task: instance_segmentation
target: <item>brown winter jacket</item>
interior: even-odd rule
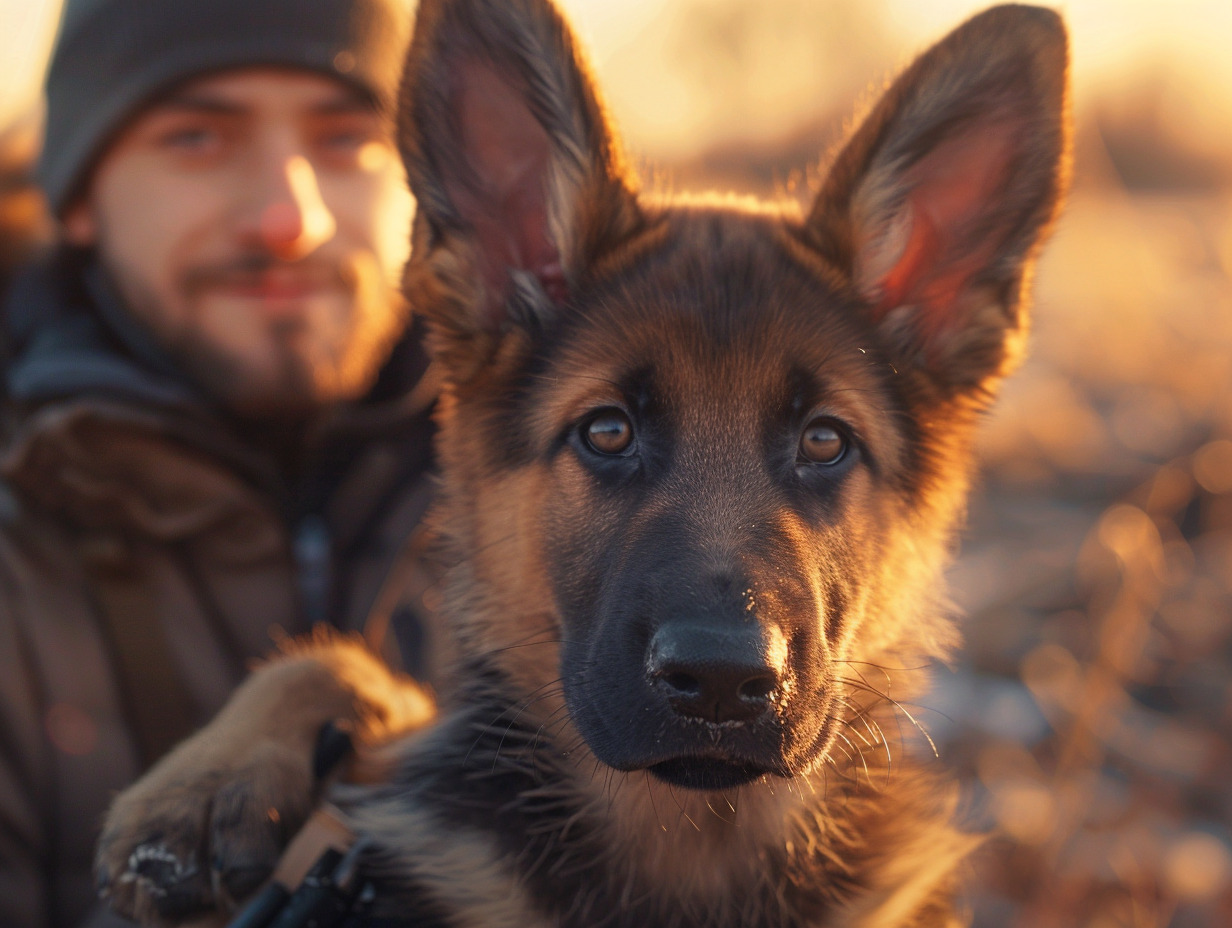
[[[371,619],[394,626],[410,669],[431,678],[434,662],[421,600],[434,575],[421,556],[424,533],[415,531],[429,500],[430,380],[413,337],[400,347],[368,401],[322,422],[301,444],[300,473],[293,476],[195,393],[119,314],[101,276],[76,260],[62,260],[19,281],[7,303],[17,356],[7,372],[10,418],[0,455],[0,893],[0,924],[7,928],[77,928],[93,907],[91,858],[101,816],[111,796],[143,770],[174,736],[209,719],[254,659],[268,652],[279,635],[303,633],[315,620],[359,630]]]

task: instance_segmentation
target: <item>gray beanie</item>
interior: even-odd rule
[[[47,79],[46,135],[37,175],[57,216],[70,204],[105,145],[143,103],[182,80],[210,71],[254,65],[302,67],[331,75],[365,90],[380,107],[393,107],[410,27],[411,14],[408,0],[67,0],[62,25]]]

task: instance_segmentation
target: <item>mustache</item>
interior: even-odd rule
[[[296,261],[286,261],[265,253],[249,252],[218,261],[192,267],[183,271],[181,283],[190,295],[220,286],[256,286],[268,275],[274,273],[292,278],[296,283],[321,288],[334,287],[349,290],[355,289],[357,274],[351,262],[312,256]]]

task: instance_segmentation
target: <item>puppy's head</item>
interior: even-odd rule
[[[1066,40],[1056,14],[1030,7],[997,7],[960,27],[906,70],[851,138],[807,212],[711,199],[662,203],[639,198],[567,26],[546,0],[424,0],[408,65],[399,138],[419,207],[407,294],[431,324],[433,352],[448,374],[441,440],[446,525],[462,563],[452,611],[468,656],[510,682],[530,719],[562,719],[602,762],[621,770],[645,769],[673,784],[708,790],[804,770],[826,754],[841,724],[867,705],[863,670],[870,664],[908,666],[944,652],[952,635],[939,607],[938,574],[965,493],[973,422],[1010,366],[1026,326],[1024,291],[1033,254],[1058,208],[1066,177]]]

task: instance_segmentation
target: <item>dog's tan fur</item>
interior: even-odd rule
[[[401,149],[419,205],[406,293],[431,324],[431,348],[447,379],[439,410],[441,493],[434,517],[446,556],[443,612],[457,636],[463,671],[436,724],[424,728],[421,699],[372,727],[415,730],[363,755],[362,785],[338,785],[332,797],[382,850],[371,862],[385,914],[414,924],[477,926],[941,926],[959,923],[952,902],[956,868],[977,840],[954,826],[954,792],[891,737],[933,661],[956,645],[939,578],[966,498],[976,420],[1020,352],[1031,263],[1067,185],[1066,41],[1057,16],[1031,7],[996,8],[963,26],[908,68],[851,138],[809,211],[713,198],[661,201],[639,196],[566,25],[546,0],[424,0],[408,62],[400,118]],[[310,735],[328,717],[356,717],[395,693],[356,655],[325,640],[259,674],[215,723],[118,800],[100,847],[100,871],[122,909],[165,922],[223,903],[301,818],[314,791],[305,776]],[[664,683],[654,642],[680,615],[754,632],[773,687],[752,717],[688,714],[684,688]],[[639,436],[632,455],[597,453],[584,434],[597,413],[615,409]],[[818,464],[794,451],[802,421],[834,423],[847,438],[842,457]],[[183,864],[175,880],[141,870],[142,846]],[[210,795],[232,790],[247,807],[205,820]],[[204,842],[220,860],[211,878],[197,861]],[[252,767],[261,749],[285,761]]]

